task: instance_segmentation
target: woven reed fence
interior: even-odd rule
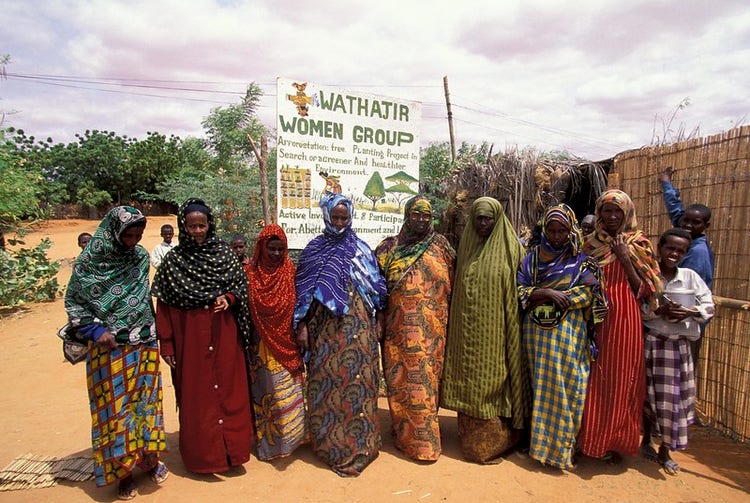
[[[659,147],[647,147],[617,154],[608,185],[620,188],[630,195],[636,207],[639,225],[649,236],[653,243],[657,243],[659,234],[671,226],[663,201],[658,174],[669,167],[673,168],[672,184],[680,190],[683,204],[703,203],[713,210],[707,236],[717,258],[713,291],[717,305],[715,317],[706,330],[697,368],[698,380],[698,412],[713,427],[743,442],[750,441],[750,312],[748,308],[750,296],[750,126],[743,126],[717,135]]]

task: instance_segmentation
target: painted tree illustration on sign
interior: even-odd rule
[[[372,201],[372,211],[375,211],[377,202],[385,196],[385,192],[384,183],[379,172],[375,171],[366,184],[363,195]]]
[[[385,191],[393,195],[398,204],[398,209],[400,212],[401,208],[402,202],[406,200],[409,196],[418,194],[411,188],[410,184],[415,183],[419,183],[417,179],[408,174],[403,171],[400,171],[385,178],[385,180],[395,184],[385,189]]]

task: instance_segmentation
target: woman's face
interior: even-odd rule
[[[331,224],[339,231],[346,227],[349,222],[349,213],[347,207],[344,205],[336,205],[332,210],[330,214]]]
[[[186,215],[186,220],[185,224],[188,235],[198,244],[203,244],[206,240],[207,233],[209,228],[207,215],[199,211],[195,211]]]
[[[125,249],[132,250],[139,243],[142,237],[145,227],[141,226],[135,226],[127,229],[120,234],[120,242]]]
[[[554,249],[561,249],[566,245],[569,239],[569,229],[567,228],[561,223],[557,221],[551,221],[546,227],[545,233],[547,240]]]
[[[285,247],[282,241],[278,239],[270,239],[267,244],[266,249],[268,256],[272,263],[276,264],[280,263],[284,255]]]
[[[474,219],[474,226],[478,235],[483,238],[486,238],[490,236],[494,228],[496,222],[495,218],[489,216],[477,215]]]
[[[611,236],[615,236],[623,223],[624,217],[624,211],[614,204],[610,203],[604,203],[602,206],[600,215],[604,226],[604,230]]]
[[[432,215],[427,212],[421,212],[413,210],[408,214],[409,224],[410,228],[418,235],[423,235],[427,233],[431,224],[432,219]]]

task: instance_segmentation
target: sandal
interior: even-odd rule
[[[168,477],[170,473],[167,467],[163,462],[159,461],[156,466],[152,469],[150,473],[150,477],[154,484],[161,485]]]
[[[137,495],[137,487],[134,480],[133,481],[132,475],[128,475],[128,476],[118,481],[117,496],[119,500],[129,500],[134,499]]]
[[[679,465],[675,461],[670,458],[666,460],[659,460],[660,465],[668,475],[676,476],[679,473],[680,469]]]
[[[673,476],[677,475],[680,470],[679,465],[670,457],[668,448],[665,448],[665,446],[661,446],[658,453],[657,461],[667,474]]]
[[[643,458],[649,461],[654,462],[658,462],[658,456],[657,452],[651,444],[642,444],[640,448],[640,453]]]

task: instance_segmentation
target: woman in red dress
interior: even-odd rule
[[[640,300],[653,299],[660,284],[658,264],[649,239],[638,229],[634,206],[629,196],[620,190],[610,189],[601,194],[597,201],[595,231],[587,236],[584,251],[596,260],[602,269],[609,310],[607,316],[596,332],[596,342],[599,349],[599,357],[592,367],[579,442],[583,454],[613,463],[619,462],[622,455],[636,455],[640,441],[641,419],[645,393],[645,372],[643,346],[643,330],[639,306]]]

